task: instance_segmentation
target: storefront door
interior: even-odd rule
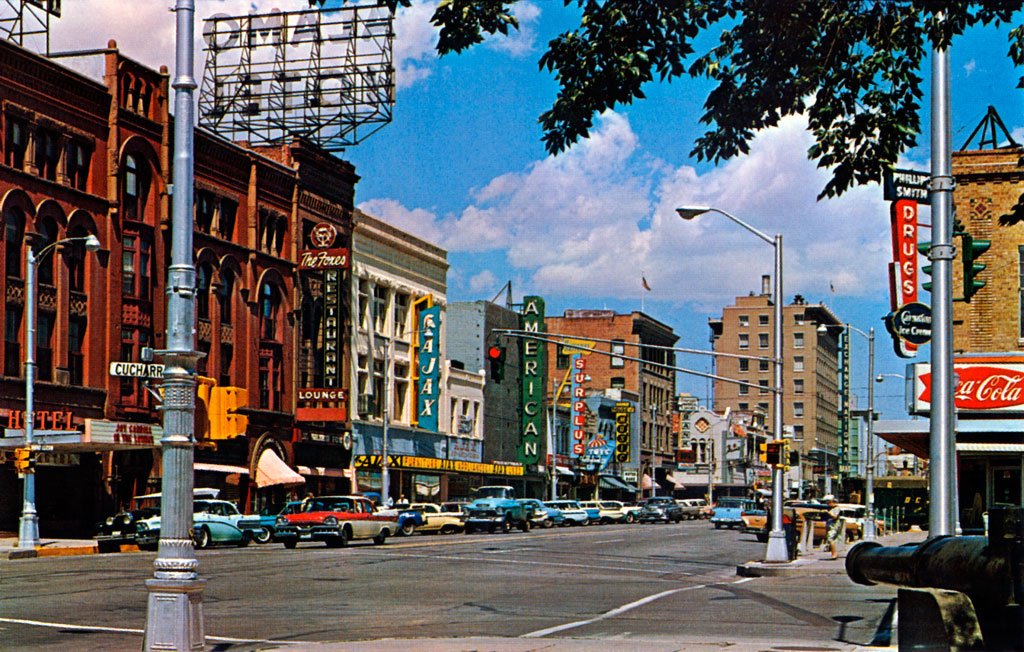
[[[1022,479],[1021,468],[1019,464],[1014,466],[992,466],[992,507],[1005,506],[1022,506]]]

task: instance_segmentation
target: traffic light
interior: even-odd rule
[[[784,442],[781,440],[777,440],[766,443],[766,463],[774,467],[783,465],[783,456]]]
[[[923,242],[919,242],[917,246],[918,250],[924,257],[928,258],[930,251],[932,245],[930,241],[925,241]],[[928,264],[921,267],[923,273],[930,276],[932,272],[932,265]],[[921,287],[930,293],[932,289],[932,281],[921,283]]]
[[[764,442],[759,444],[759,458],[762,463],[767,464],[768,462],[768,452],[767,454],[768,446],[768,442]]]
[[[968,233],[963,233],[962,240],[963,286],[964,300],[969,303],[973,295],[980,289],[986,285],[986,281],[977,280],[977,275],[986,268],[985,264],[976,263],[975,260],[987,251],[991,245],[991,240],[975,238]]]
[[[488,347],[487,355],[490,365],[490,376],[492,381],[499,384],[503,378],[505,362],[505,351],[504,347],[496,345]]]
[[[34,473],[35,460],[31,450],[27,448],[15,448],[15,468],[18,474],[25,474]]]

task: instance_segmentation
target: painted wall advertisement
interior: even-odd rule
[[[439,355],[440,305],[420,310],[419,319],[420,345],[418,355],[418,387],[417,406],[418,424],[420,428],[437,432],[438,428],[439,370]]]
[[[545,425],[545,415],[544,398],[546,371],[545,358],[546,346],[537,339],[524,338],[522,342],[521,389],[521,429],[519,450],[519,461],[525,464],[537,464],[540,459],[540,444]],[[523,328],[527,333],[545,334],[544,312],[545,308],[543,298],[536,296],[525,296],[523,307]]]

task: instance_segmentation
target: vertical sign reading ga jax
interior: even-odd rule
[[[420,343],[418,358],[418,389],[417,410],[419,427],[427,430],[438,431],[439,368],[439,359],[438,344],[440,321],[440,306],[435,306],[420,311],[419,321]]]
[[[519,451],[519,461],[524,464],[537,464],[540,457],[539,447],[544,426],[544,391],[546,383],[545,345],[536,339],[524,338],[522,342],[523,353],[520,379],[522,388],[521,419],[521,433]],[[523,316],[524,331],[539,334],[546,332],[544,321],[544,300],[540,297],[528,296],[524,298]]]

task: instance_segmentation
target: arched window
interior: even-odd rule
[[[221,273],[221,282],[218,296],[220,311],[221,324],[231,324],[233,316],[233,309],[235,277],[233,272],[229,269],[223,269]]]
[[[122,184],[122,212],[125,220],[145,221],[147,204],[151,178],[143,158],[135,154],[130,154],[125,157]]]
[[[260,331],[262,340],[276,341],[278,332],[277,323],[281,301],[281,296],[280,292],[276,287],[269,283],[265,283],[261,289],[260,300]]]
[[[84,239],[89,235],[89,231],[83,226],[75,226],[70,233],[70,237],[74,239],[66,251],[66,259],[69,272],[69,290],[77,292],[85,292],[85,266],[86,252]]]
[[[209,320],[210,316],[210,287],[212,272],[212,266],[208,263],[204,263],[198,266],[197,275],[196,302],[196,311],[198,319]]]
[[[7,277],[22,278],[22,264],[23,256],[22,247],[25,219],[24,212],[18,207],[10,206],[4,210],[3,216],[4,220],[5,260],[5,269]]]
[[[51,219],[48,218],[41,221],[38,225],[37,229],[40,237],[37,246],[33,248],[37,254],[50,245],[57,241],[57,224]],[[54,261],[56,257],[55,252],[51,252],[47,255],[37,261],[37,277],[39,284],[52,286],[55,285],[54,274]]]

